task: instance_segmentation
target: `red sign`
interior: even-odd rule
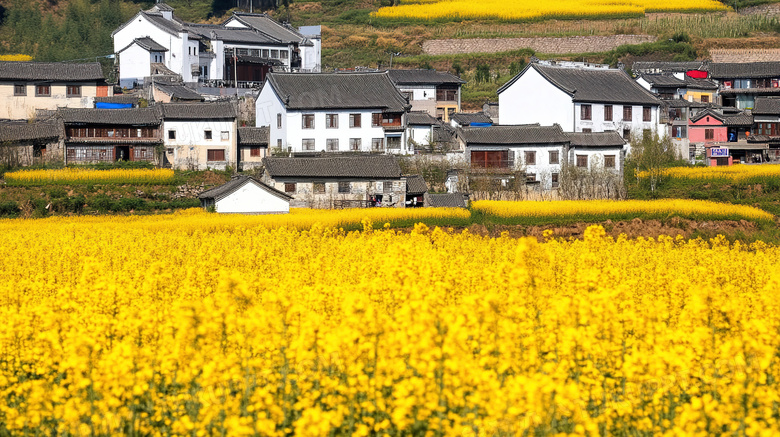
[[[709,74],[705,71],[697,70],[691,70],[686,72],[686,75],[692,78],[697,79],[706,79],[708,75]]]

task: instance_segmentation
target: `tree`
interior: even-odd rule
[[[479,64],[476,69],[475,80],[477,83],[490,82],[491,77],[490,68],[487,64]]]
[[[681,158],[676,155],[671,139],[667,136],[662,137],[656,132],[646,132],[641,135],[632,135],[631,147],[626,166],[626,176],[632,169],[639,184],[640,178],[640,173],[644,174],[649,182],[649,189],[654,192],[663,178],[664,168],[669,166]]]

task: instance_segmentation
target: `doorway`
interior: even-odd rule
[[[130,160],[130,147],[128,146],[116,146],[115,149],[115,161],[126,161]]]

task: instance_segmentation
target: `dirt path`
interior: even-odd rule
[[[521,38],[471,39],[456,39],[428,40],[423,43],[423,52],[430,55],[477,53],[495,53],[529,48],[539,53],[556,54],[590,53],[595,52],[605,52],[625,44],[637,44],[655,41],[656,37],[645,35],[614,35],[608,36],[543,37]]]

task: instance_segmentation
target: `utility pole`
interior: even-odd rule
[[[237,71],[237,61],[236,48],[235,46],[233,50],[234,52],[234,85],[236,89],[236,97],[238,100],[238,92]]]

